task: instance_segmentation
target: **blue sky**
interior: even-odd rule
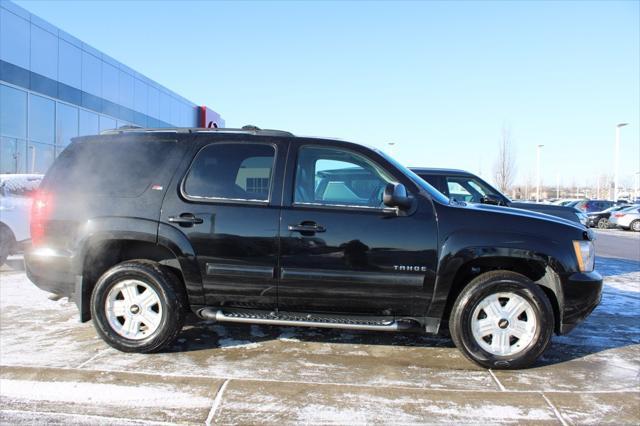
[[[612,173],[615,123],[630,122],[622,131],[621,181],[633,184],[634,174],[640,170],[640,1],[603,2],[352,2],[118,2],[18,1],[21,6],[198,104],[206,104],[221,113],[231,128],[249,123],[262,127],[286,129],[301,135],[333,136],[383,148],[408,165],[464,168],[491,178],[502,126],[510,126],[516,148],[517,182],[535,176],[535,145],[544,144],[542,155],[543,182],[554,185],[558,174],[565,185],[594,182],[599,173]]]

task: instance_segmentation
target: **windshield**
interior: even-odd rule
[[[376,152],[384,157],[388,161],[391,163],[413,182],[418,186],[425,190],[430,194],[432,198],[444,204],[449,204],[449,199],[444,195],[432,186],[406,167],[398,162],[393,158],[388,155],[382,151],[376,149]]]

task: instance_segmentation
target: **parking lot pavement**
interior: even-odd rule
[[[90,323],[78,324],[75,306],[66,299],[53,300],[30,283],[22,271],[6,268],[0,274],[0,422],[14,424],[52,423],[56,424],[183,423],[257,424],[262,423],[362,424],[367,423],[407,424],[434,423],[636,424],[640,421],[640,269],[638,262],[602,257],[597,266],[606,278],[604,300],[587,321],[567,336],[554,337],[552,347],[535,367],[519,371],[488,371],[474,366],[455,349],[449,339],[411,334],[394,334],[261,326],[221,325],[191,319],[171,351],[151,355],[123,354],[107,346],[96,335]]]
[[[595,244],[596,248],[597,256],[631,260],[640,264],[640,233],[618,229],[594,229],[596,236]]]

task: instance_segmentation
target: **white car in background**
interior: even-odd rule
[[[0,174],[0,266],[2,266],[9,255],[15,253],[23,242],[30,239],[30,214],[32,198],[31,197],[41,183],[43,175],[37,174]]]
[[[610,224],[624,229],[633,231],[640,232],[640,205],[635,205],[625,209],[612,213],[609,220]]]

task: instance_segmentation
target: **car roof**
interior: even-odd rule
[[[410,170],[418,174],[423,173],[438,175],[473,175],[473,173],[463,170],[459,169],[441,168],[417,167],[409,167]]]
[[[144,128],[133,126],[124,126],[120,128],[107,130],[100,133],[102,135],[111,135],[137,133],[180,133],[184,134],[203,133],[226,134],[242,134],[268,136],[277,136],[294,137],[295,135],[290,132],[286,131],[270,129],[261,129],[256,126],[247,125],[240,128],[182,128],[178,127],[162,128]]]

